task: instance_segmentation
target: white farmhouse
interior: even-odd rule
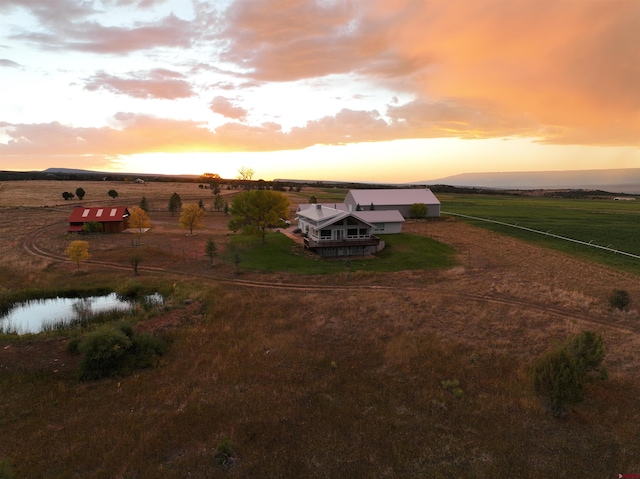
[[[374,233],[380,234],[400,231],[401,223],[405,220],[398,211],[376,212],[363,212],[349,211],[345,204],[337,205],[308,204],[299,206],[297,213],[298,227],[303,238],[305,247],[316,252],[323,257],[358,256],[374,254],[384,248],[384,243]]]

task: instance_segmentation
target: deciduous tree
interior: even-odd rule
[[[148,212],[149,210],[148,204],[147,200],[145,196],[143,196],[140,201],[139,206],[143,211]]]
[[[193,235],[193,230],[202,227],[205,215],[204,211],[199,205],[194,203],[185,205],[181,213],[179,220],[180,227],[185,229],[189,229],[191,235]]]
[[[413,218],[422,218],[426,217],[428,213],[428,206],[422,203],[415,203],[410,206],[410,216]]]
[[[76,262],[79,272],[79,265],[81,261],[84,261],[90,258],[88,243],[87,241],[77,240],[71,242],[65,250],[65,254],[66,254],[70,261]]]
[[[138,273],[138,267],[142,257],[141,256],[140,254],[136,252],[130,258],[130,263],[132,267],[134,272],[135,277]]]
[[[80,187],[75,190],[75,193],[80,200],[82,200],[84,197],[86,193],[84,189],[81,187]]]
[[[103,227],[101,223],[94,221],[84,222],[82,228],[83,232],[90,233],[102,232],[103,231]]]
[[[230,211],[233,216],[228,225],[229,229],[235,232],[240,229],[248,233],[260,235],[263,245],[266,241],[266,229],[280,223],[281,219],[288,217],[289,199],[283,194],[278,192],[267,190],[255,190],[238,194],[233,198]]]
[[[237,177],[241,182],[244,187],[249,191],[251,187],[251,182],[254,175],[254,170],[243,166],[238,169],[239,176]]]
[[[140,236],[143,232],[144,229],[151,227],[151,222],[149,217],[145,210],[137,206],[132,206],[129,210],[130,215],[128,221],[128,225],[135,233],[139,244],[140,242]]]
[[[114,199],[118,197],[118,192],[114,189],[110,189],[108,192],[108,194],[110,197]]]

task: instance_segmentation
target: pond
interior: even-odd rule
[[[68,298],[62,297],[34,300],[18,303],[5,314],[0,316],[0,333],[15,333],[20,334],[37,333],[54,328],[56,324],[66,324],[82,318],[87,318],[99,313],[114,311],[128,312],[132,310],[136,304],[135,302],[121,300],[115,292],[107,295],[81,298]],[[154,305],[163,303],[163,297],[159,294],[155,294],[144,297],[144,303]]]

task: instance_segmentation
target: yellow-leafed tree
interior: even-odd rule
[[[189,230],[191,235],[193,235],[193,230],[202,227],[204,222],[205,212],[199,205],[194,203],[195,204],[188,204],[182,208],[182,211],[180,215],[179,222],[180,227]]]
[[[90,257],[88,242],[80,240],[76,240],[71,242],[65,250],[65,254],[66,254],[70,261],[73,261],[77,263],[78,271],[80,262],[89,259]]]
[[[133,229],[135,233],[139,243],[140,236],[143,232],[144,229],[151,227],[151,222],[149,217],[147,213],[141,208],[137,206],[134,206],[128,209],[130,214],[128,221],[128,226]]]

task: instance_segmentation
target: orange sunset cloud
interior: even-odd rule
[[[0,168],[5,169],[35,169],[57,166],[123,169],[131,155],[216,153],[215,161],[227,162],[223,154],[264,153],[270,165],[278,160],[268,153],[298,151],[295,162],[303,162],[309,149],[321,145],[340,146],[404,141],[401,157],[392,159],[396,164],[423,155],[423,179],[435,171],[450,173],[484,170],[484,162],[453,142],[499,139],[526,140],[527,148],[556,159],[557,169],[640,167],[640,41],[640,4],[634,0],[541,2],[532,0],[414,1],[234,0],[221,5],[173,0],[138,2],[137,8],[113,1],[106,10],[101,2],[66,0],[56,3],[9,0],[0,6],[6,27],[0,35],[0,82],[6,94],[0,101]],[[513,151],[493,142],[495,165],[504,171],[538,169],[531,153],[514,158]],[[384,159],[376,159],[366,173],[368,179],[387,175]],[[197,173],[200,166],[183,157],[184,173]],[[579,159],[562,147],[571,145],[582,148]],[[148,171],[162,171],[161,164],[149,162]],[[434,140],[450,139],[448,152]],[[317,175],[310,163],[307,176]],[[365,159],[352,156],[354,166]],[[398,174],[398,181],[412,179]]]

